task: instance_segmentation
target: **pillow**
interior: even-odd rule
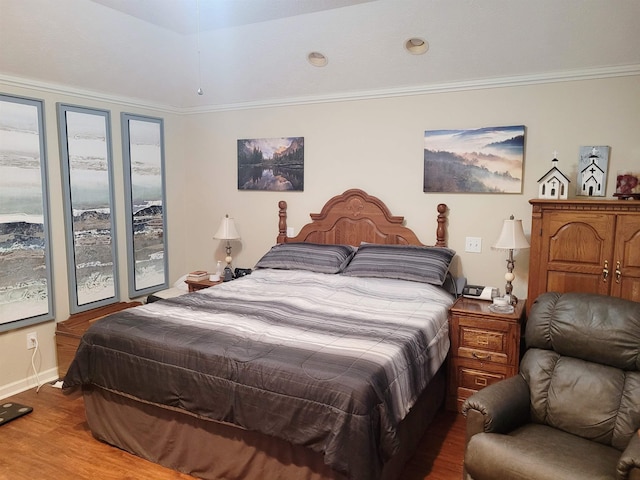
[[[305,270],[321,273],[326,273],[333,274],[341,272],[344,267],[349,263],[357,248],[347,245],[332,245],[308,243],[284,243],[273,246],[256,264],[256,268],[290,269]]]
[[[453,250],[442,247],[427,247],[407,245],[362,244],[349,264],[342,273],[347,276],[392,278],[427,283],[439,286],[443,286],[451,262],[455,254]]]

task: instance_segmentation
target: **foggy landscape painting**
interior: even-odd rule
[[[304,137],[286,137],[284,138],[242,139],[237,141],[238,153],[238,190],[292,191],[304,191]]]
[[[424,140],[424,192],[483,193],[521,193],[524,155],[525,126],[507,126],[505,127],[490,127],[468,130],[439,130],[425,131]]]
[[[64,126],[60,129],[67,134],[61,136],[61,142],[66,149],[66,159],[65,172],[68,172],[68,214],[72,219],[72,234],[71,238],[73,255],[70,275],[75,278],[77,305],[80,306],[115,297],[115,266],[113,244],[111,197],[110,151],[106,112],[93,113],[71,108],[64,111]]]
[[[48,248],[45,222],[43,173],[46,169],[40,129],[41,112],[36,101],[30,102],[0,95],[0,273],[0,324],[48,314],[51,291],[49,284],[50,274],[46,257],[49,253]]]
[[[124,124],[128,119],[128,130],[125,135],[128,139],[128,157],[124,162],[129,164],[130,182],[130,226],[132,230],[132,254],[134,291],[138,291],[164,284],[166,279],[165,268],[165,246],[163,200],[163,163],[161,120],[134,118],[130,115],[124,115],[123,128],[127,128]]]

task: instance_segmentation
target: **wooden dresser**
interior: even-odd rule
[[[67,320],[57,323],[56,328],[56,346],[59,378],[63,380],[74,357],[82,336],[92,323],[112,313],[142,304],[139,302],[122,302],[71,315]]]
[[[477,391],[491,384],[514,375],[518,372],[520,355],[521,330],[524,323],[524,300],[519,300],[513,313],[507,314],[494,313],[489,310],[491,302],[460,297],[450,309],[450,335],[451,343],[449,363],[449,374],[447,398],[447,409],[459,411],[465,399]]]
[[[530,201],[532,208],[532,224],[527,311],[539,294],[547,291],[566,292],[587,292],[615,296],[640,302],[640,201],[622,200],[549,200],[535,199]]]

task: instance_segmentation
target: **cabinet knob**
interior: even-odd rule
[[[604,266],[602,273],[603,277],[603,282],[606,282],[608,277],[609,272],[608,267],[608,261],[606,260],[605,259]]]
[[[615,279],[616,283],[620,283],[621,275],[621,269],[620,271],[621,266],[620,261],[618,261],[616,262]]]

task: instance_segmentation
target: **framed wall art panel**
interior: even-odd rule
[[[110,115],[108,111],[63,104],[57,106],[65,211],[65,222],[70,304],[71,313],[76,313],[119,301],[118,282],[116,228],[114,204]]]
[[[168,271],[165,196],[164,153],[164,140],[163,119],[123,113],[121,115],[126,210],[128,274],[129,296],[132,298],[149,294],[168,287]]]
[[[50,231],[49,226],[49,206],[43,101],[0,94],[0,332],[54,319]]]

